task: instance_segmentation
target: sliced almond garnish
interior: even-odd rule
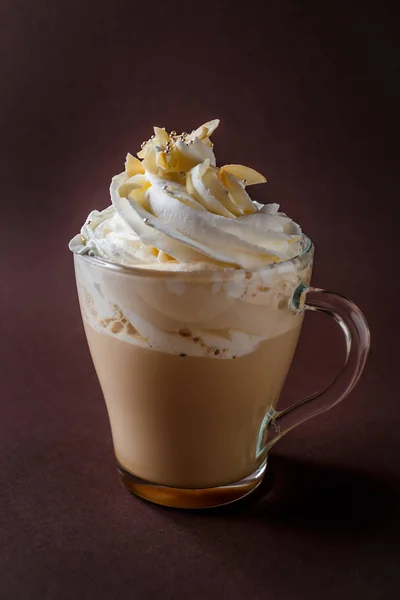
[[[230,173],[221,169],[219,172],[219,176],[221,181],[228,191],[232,200],[241,211],[245,215],[253,214],[257,211],[246,191],[243,184],[234,176]]]
[[[210,192],[232,216],[239,216],[243,213],[238,206],[231,200],[229,192],[222,182],[219,176],[219,172],[217,168],[210,165],[209,167],[202,175],[203,182]]]
[[[137,152],[137,155],[139,159],[143,159],[145,158],[150,145],[150,142],[147,142],[139,152]]]
[[[165,152],[162,151],[157,153],[156,162],[157,166],[162,168],[164,170],[168,168],[167,160]]]
[[[154,147],[150,147],[142,163],[144,167],[148,172],[152,173],[156,173],[157,169],[156,158],[156,151]]]
[[[172,173],[177,172],[177,176],[181,170],[179,167],[179,154],[176,148],[172,148],[170,151],[166,153],[167,170],[172,174]]]
[[[143,174],[145,171],[143,166],[140,160],[129,153],[128,153],[126,158],[125,165],[125,170],[129,177],[131,177],[137,174]]]
[[[204,125],[202,125],[188,136],[187,139],[189,141],[193,139],[197,138],[202,141],[203,139],[207,137],[208,130],[207,129]]]
[[[235,177],[240,180],[246,185],[252,185],[267,182],[266,178],[261,174],[255,170],[249,167],[243,165],[233,164],[222,166],[221,171],[225,171],[229,173]]]
[[[209,138],[219,125],[220,121],[219,119],[214,119],[202,125],[208,129],[207,138],[208,136]]]
[[[154,131],[156,140],[158,144],[162,145],[167,144],[170,138],[165,128],[154,127]]]
[[[210,137],[215,130],[218,126],[220,122],[219,119],[214,119],[204,124],[190,134],[187,138],[188,141],[193,140],[196,136],[201,140]]]

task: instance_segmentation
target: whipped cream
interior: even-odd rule
[[[193,276],[186,274],[176,277],[154,277],[135,275],[110,268],[106,268],[84,256],[75,255],[75,270],[83,319],[98,332],[113,336],[124,342],[145,348],[177,355],[225,359],[238,358],[255,351],[262,342],[280,335],[301,324],[303,316],[302,312],[294,312],[290,307],[290,300],[299,283],[309,284],[311,272],[310,256],[306,261],[290,261],[252,272],[230,269],[223,271],[209,270]]]
[[[266,182],[265,178],[255,170],[239,165],[217,166],[210,137],[219,124],[217,119],[203,125],[189,135],[184,133],[180,135],[155,126],[152,138],[143,144],[137,158],[128,153],[124,172],[112,178],[110,190],[112,205],[102,211],[91,211],[80,233],[71,240],[69,249],[78,254],[91,254],[123,265],[161,269],[186,270],[231,268],[253,269],[290,259],[298,254],[302,238],[300,227],[283,213],[279,212],[279,204],[262,205],[251,199],[246,190],[247,186]]]
[[[302,253],[304,238],[298,225],[280,211],[277,204],[262,205],[251,199],[247,192],[248,186],[266,182],[265,177],[251,168],[233,164],[217,167],[210,136],[219,124],[218,119],[207,123],[191,133],[178,135],[156,127],[152,138],[143,144],[137,158],[128,153],[124,172],[112,178],[110,190],[112,204],[104,210],[91,212],[81,230],[69,243],[75,255],[75,269],[83,318],[95,330],[135,345],[182,356],[195,356],[219,359],[237,358],[255,351],[262,341],[278,336],[299,325],[304,315],[291,309],[290,301],[299,283],[309,284],[313,253]],[[105,262],[87,259],[85,253],[120,265],[173,272],[164,277],[153,277],[141,269],[130,272],[108,268]]]

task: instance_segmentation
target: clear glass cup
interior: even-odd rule
[[[87,255],[74,255],[79,300],[88,343],[107,406],[119,474],[128,490],[152,502],[180,508],[204,508],[232,502],[252,492],[261,482],[266,469],[268,451],[283,435],[302,422],[333,407],[348,395],[361,375],[369,347],[369,330],[363,314],[353,303],[342,296],[310,286],[314,248],[311,241],[304,235],[301,252],[294,259],[251,271],[228,269],[187,272],[126,267]],[[296,403],[283,411],[277,410],[277,403],[295,351],[305,311],[321,311],[330,316],[341,326],[346,342],[345,365],[328,388]]]

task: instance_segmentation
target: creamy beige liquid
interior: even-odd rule
[[[263,342],[256,351],[237,359],[222,359],[173,355],[145,348],[120,340],[115,336],[97,331],[85,322],[86,334],[94,363],[106,401],[117,459],[124,468],[136,476],[151,482],[179,488],[204,488],[236,482],[254,472],[265,457],[256,457],[257,438],[264,415],[271,406],[275,407],[294,354],[301,326],[297,326],[285,333]]]

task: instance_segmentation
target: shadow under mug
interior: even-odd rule
[[[233,502],[251,493],[262,481],[266,468],[268,451],[283,436],[299,424],[335,406],[350,393],[362,373],[370,343],[369,329],[363,314],[355,304],[338,294],[310,286],[314,248],[310,240],[304,235],[301,253],[293,259],[252,271],[226,269],[218,271],[182,272],[126,267],[92,256],[74,254],[79,299],[88,343],[107,406],[119,474],[127,489],[145,499],[163,505],[182,508],[206,508]],[[334,319],[343,332],[346,346],[344,366],[328,387],[280,411],[277,402],[294,354],[304,314],[311,311],[322,312]]]

